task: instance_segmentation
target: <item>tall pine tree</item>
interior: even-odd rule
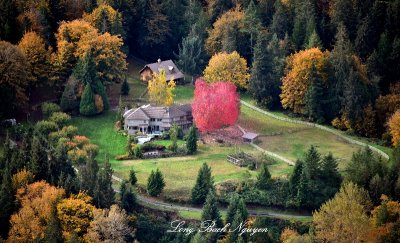
[[[205,162],[200,169],[197,178],[196,183],[192,190],[191,197],[191,201],[195,204],[201,204],[205,202],[207,195],[208,194],[210,190],[214,190],[213,181],[211,174],[211,169]]]

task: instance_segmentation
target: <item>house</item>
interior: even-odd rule
[[[184,130],[188,129],[192,126],[193,120],[192,113],[192,109],[190,103],[185,105],[176,105],[169,107],[160,107],[148,105],[144,105],[138,108],[131,109],[125,111],[124,115],[124,129],[130,134],[134,134],[138,132],[148,134],[160,134],[164,131],[168,131],[174,123],[179,126]]]
[[[155,63],[148,64],[144,66],[144,68],[140,70],[140,79],[145,82],[148,82],[152,77],[154,73],[158,74],[162,69],[165,70],[166,74],[166,81],[174,80],[177,83],[182,83],[184,78],[184,76],[182,72],[178,69],[172,60],[161,61],[161,59],[157,59],[159,60]]]

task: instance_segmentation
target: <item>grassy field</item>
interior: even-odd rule
[[[227,162],[226,158],[228,154],[235,153],[238,148],[233,147],[207,146],[200,144],[198,154],[192,156],[188,156],[169,158],[121,161],[113,165],[117,175],[126,179],[130,169],[134,169],[137,173],[138,183],[139,187],[145,187],[150,171],[159,168],[163,173],[166,183],[164,194],[176,199],[184,200],[188,200],[190,196],[190,192],[195,183],[198,171],[203,163],[207,163],[212,169],[212,174],[216,183],[222,182],[228,180],[245,180],[256,177],[257,171],[251,171],[246,168],[235,166]],[[283,162],[278,161],[269,167],[272,176],[284,176],[291,172],[292,168]],[[240,150],[253,154],[257,152],[253,148],[247,145],[240,146]]]
[[[298,158],[302,158],[307,150],[312,145],[316,146],[319,151],[323,154],[331,152],[335,157],[339,159],[339,169],[343,169],[351,158],[353,152],[357,151],[361,147],[357,145],[351,144],[337,136],[325,131],[315,128],[303,125],[280,121],[269,117],[244,106],[242,106],[238,123],[247,130],[256,132],[262,135],[259,139],[260,141],[259,146],[265,149],[295,161]]]

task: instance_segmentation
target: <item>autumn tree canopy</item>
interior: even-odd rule
[[[210,84],[201,79],[197,79],[195,84],[194,99],[192,107],[193,111],[193,117],[196,125],[200,131],[205,132],[220,128],[226,126],[234,125],[236,123],[239,113],[239,97],[236,91],[236,86],[228,82],[218,82]]]
[[[247,87],[250,76],[247,65],[247,61],[243,58],[235,51],[229,54],[225,52],[214,54],[216,55],[212,56],[204,72],[204,76],[205,80],[209,83],[213,83],[223,81],[230,82],[236,85],[240,89],[248,88]]]
[[[327,63],[327,58],[329,55],[328,51],[323,52],[317,48],[313,48],[307,50],[301,51],[288,57],[287,62],[287,70],[285,75],[282,80],[282,84],[281,102],[283,107],[291,109],[296,113],[305,113],[306,98],[306,94],[309,89],[312,71],[314,66],[317,74],[324,83],[327,79],[327,75],[326,71]]]
[[[392,138],[392,142],[394,146],[398,146],[400,143],[400,110],[397,110],[392,116],[389,120],[388,124],[389,128]]]
[[[156,104],[159,105],[170,106],[173,104],[174,98],[175,83],[173,79],[168,82],[166,80],[166,75],[165,70],[160,70],[159,74],[155,73],[154,72],[152,79],[148,81],[148,88],[149,98],[151,102]]]

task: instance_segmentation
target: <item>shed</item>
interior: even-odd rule
[[[246,132],[242,137],[245,142],[252,143],[257,139],[258,135],[259,134],[248,132]]]

